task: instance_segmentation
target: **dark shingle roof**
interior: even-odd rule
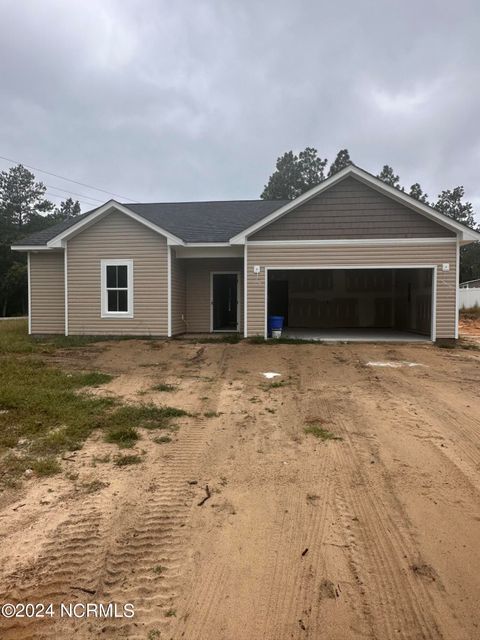
[[[281,207],[289,201],[283,200],[246,200],[244,201],[223,201],[201,202],[125,204],[127,208],[186,242],[227,242],[232,237]],[[48,228],[30,235],[15,244],[18,246],[41,246],[94,211],[92,210],[73,219],[56,224]]]

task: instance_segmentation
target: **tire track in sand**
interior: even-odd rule
[[[388,482],[388,471],[383,464],[376,448],[375,440],[370,438],[356,438],[353,434],[369,435],[372,417],[363,414],[363,407],[348,395],[347,389],[321,383],[312,399],[309,410],[324,417],[328,424],[335,425],[335,432],[343,437],[343,442],[334,444],[333,449],[337,466],[343,472],[335,474],[337,506],[348,534],[347,554],[352,573],[362,598],[365,618],[371,621],[374,637],[379,640],[399,638],[406,640],[414,638],[426,640],[441,640],[444,636],[437,623],[438,617],[431,589],[441,589],[437,584],[426,584],[410,569],[418,559],[418,549],[405,512],[395,495],[393,482]],[[352,370],[345,369],[345,384]],[[359,383],[357,379],[350,381],[350,386]],[[460,631],[458,638],[464,637]]]

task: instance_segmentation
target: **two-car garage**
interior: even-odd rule
[[[433,294],[435,277],[433,268],[362,268],[265,268],[267,315],[282,316],[284,320],[284,335],[294,338],[333,340],[345,339],[352,340],[426,340],[432,339],[434,316]]]

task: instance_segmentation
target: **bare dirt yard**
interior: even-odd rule
[[[66,639],[281,640],[419,639],[472,640],[480,637],[480,352],[474,349],[440,349],[428,345],[214,344],[133,340],[98,344],[47,354],[49,363],[68,371],[80,368],[113,375],[111,380],[88,393],[130,402],[174,406],[187,411],[168,432],[140,428],[140,439],[121,451],[137,464],[118,464],[118,448],[95,431],[78,451],[62,455],[60,473],[47,477],[34,475],[0,494],[0,602],[134,604],[134,618],[60,618],[58,614],[42,619],[0,619],[1,640]],[[281,374],[269,380],[263,372]]]

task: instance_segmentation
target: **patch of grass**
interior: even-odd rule
[[[153,391],[166,392],[172,392],[176,391],[176,386],[169,384],[164,383],[160,383],[151,387],[152,392]]]
[[[58,461],[52,456],[48,456],[33,461],[31,467],[38,476],[51,476],[56,474],[61,471],[61,467]]]
[[[213,411],[208,411],[203,413],[204,417],[209,418],[213,418],[218,417],[222,414],[221,413]]]
[[[275,381],[265,385],[265,388],[270,389],[280,388],[288,385],[289,383],[285,381]]]
[[[143,404],[141,405],[128,405],[120,407],[111,413],[107,421],[111,427],[128,427],[134,425],[139,428],[154,429],[165,429],[170,428],[171,419],[189,415],[187,411],[175,407],[163,406],[159,407],[153,404]]]
[[[159,575],[163,574],[166,570],[166,567],[165,567],[161,565],[157,565],[152,568],[153,573]]]
[[[122,425],[117,427],[112,427],[108,429],[105,435],[105,441],[111,443],[116,444],[122,448],[128,448],[133,446],[140,437],[136,428],[128,425]]]
[[[312,424],[304,428],[304,433],[312,435],[317,438],[323,441],[332,440],[342,440],[342,438],[336,435],[324,428],[318,425]]]
[[[82,488],[84,492],[90,494],[95,493],[109,486],[107,483],[97,479],[92,481],[83,483]]]
[[[79,380],[82,386],[92,386],[96,387],[109,382],[114,378],[111,375],[99,372],[87,372],[89,373],[80,374]]]
[[[273,414],[275,414],[276,410],[268,407],[266,407],[265,410],[270,413]]]
[[[147,638],[147,640],[159,640],[161,636],[161,632],[157,629],[153,629],[149,631]]]
[[[159,436],[154,438],[153,441],[154,442],[157,444],[162,444],[169,443],[173,440],[172,439],[170,436],[166,435],[164,436]]]
[[[115,460],[115,465],[119,467],[127,466],[142,463],[142,457],[138,455],[132,454],[128,454],[130,455],[126,455],[118,456]]]
[[[165,617],[176,617],[176,610],[174,609],[170,609],[165,612]]]
[[[96,466],[97,463],[102,463],[102,464],[110,462],[111,458],[110,454],[106,454],[102,456],[93,456],[92,459],[92,466]]]
[[[106,378],[99,373],[87,374],[67,373],[47,366],[36,358],[18,358],[8,355],[1,358],[0,365],[0,451],[5,453],[17,446],[18,440],[26,440],[25,450],[27,455],[33,460],[55,455],[67,450],[78,450],[94,429],[102,426],[105,413],[114,403],[113,399],[96,397],[81,392],[82,388],[103,382]],[[3,457],[0,462],[0,473],[8,467]],[[10,474],[15,471],[10,467]]]

